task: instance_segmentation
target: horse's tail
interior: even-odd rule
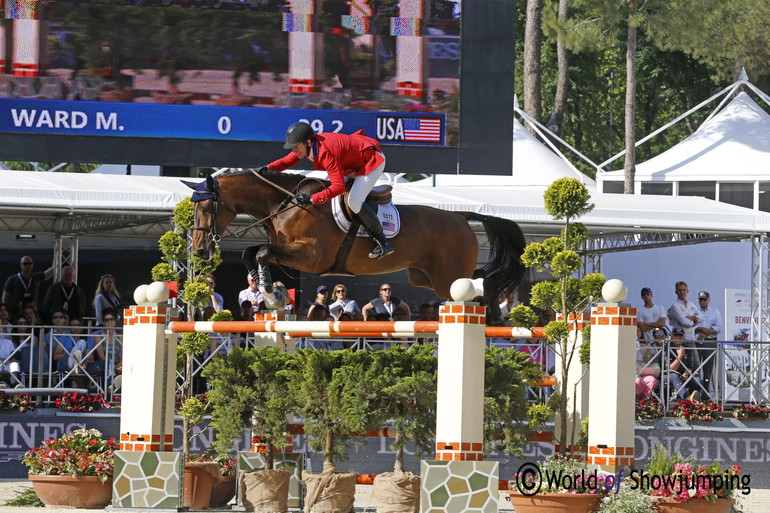
[[[482,267],[474,272],[474,278],[483,278],[487,281],[495,284],[497,293],[512,291],[527,275],[527,269],[522,262],[521,257],[527,244],[524,234],[517,223],[507,219],[479,214],[471,212],[463,212],[464,217],[469,221],[480,221],[484,227],[490,246],[490,253],[488,262]]]

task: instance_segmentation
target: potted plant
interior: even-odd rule
[[[422,455],[432,453],[434,449],[437,370],[436,346],[432,344],[416,344],[408,349],[396,345],[386,350],[372,352],[372,364],[367,368],[363,383],[367,383],[367,391],[371,417],[370,426],[378,428],[388,422],[395,432],[395,438],[389,448],[396,452],[394,471],[379,474],[373,480],[373,490],[378,510],[419,512],[420,476],[404,470],[404,449],[407,443],[413,443],[414,456],[419,460]]]
[[[595,510],[607,493],[607,487],[612,487],[605,476],[594,470],[588,469],[587,464],[573,459],[551,457],[513,476],[509,486],[509,500],[517,513],[589,513]]]
[[[672,406],[671,411],[672,416],[690,421],[699,421],[710,422],[714,420],[723,420],[722,411],[722,407],[716,403],[708,401],[688,400],[681,400]]]
[[[58,438],[46,440],[43,445],[27,451],[23,458],[23,462],[29,469],[29,478],[39,498],[49,507],[104,508],[111,502],[114,451],[117,445],[114,438],[104,440],[100,431],[93,429],[79,429]]]
[[[344,434],[364,431],[368,415],[368,401],[362,399],[361,387],[365,385],[364,370],[371,365],[371,353],[367,351],[353,351],[349,349],[334,351],[303,349],[290,356],[287,376],[290,390],[294,397],[301,398],[296,412],[304,418],[304,430],[311,448],[324,454],[323,472],[319,475],[303,471],[302,478],[308,488],[305,503],[305,512],[346,513],[353,508],[356,478],[356,472],[338,472],[334,460],[346,457],[351,437]]]
[[[7,394],[0,390],[0,409],[5,410],[13,410],[18,409],[20,413],[35,409],[35,404],[30,395],[28,394]]]
[[[630,482],[624,481],[620,485],[616,493],[608,495],[602,499],[599,507],[596,513],[657,513],[652,497],[644,491],[638,487],[631,486]]]
[[[549,272],[554,279],[537,283],[531,288],[531,305],[543,310],[552,309],[560,314],[560,318],[547,324],[546,329],[547,344],[557,357],[557,387],[547,403],[559,413],[553,438],[563,458],[575,447],[581,420],[577,409],[579,387],[583,379],[587,379],[587,368],[589,356],[590,324],[582,330],[582,342],[575,324],[596,297],[600,296],[605,277],[601,274],[596,273],[578,277],[583,263],[577,252],[588,238],[588,231],[585,225],[573,221],[578,217],[591,211],[594,205],[589,202],[590,196],[586,188],[578,179],[563,178],[553,182],[544,193],[545,211],[555,219],[564,219],[564,226],[559,237],[550,237],[541,243],[533,242],[526,247],[522,260],[527,267]],[[511,311],[510,317],[514,325],[530,328],[535,325],[537,317],[529,306],[520,305]]]
[[[288,382],[287,363],[291,357],[277,348],[266,346],[261,348],[240,349],[236,347],[226,356],[215,358],[208,364],[203,374],[210,378],[208,398],[212,411],[211,426],[215,431],[214,448],[218,454],[225,454],[231,450],[236,439],[240,438],[247,427],[251,427],[253,435],[262,437],[266,445],[264,469],[245,473],[241,479],[244,492],[244,506],[249,510],[274,512],[287,510],[290,474],[284,469],[274,469],[274,448],[281,449],[289,445],[286,434],[287,416],[294,409],[295,401]]]
[[[215,451],[211,450],[206,453],[200,454],[190,454],[189,462],[212,462],[217,464],[221,475],[221,481],[213,486],[210,497],[209,508],[221,508],[227,505],[233,498],[236,492],[235,485],[236,458],[228,454],[222,455],[218,455]]]
[[[647,489],[652,496],[658,513],[728,513],[736,502],[732,495],[747,484],[741,477],[741,469],[737,464],[723,469],[717,461],[708,465],[696,463],[689,458],[683,458],[679,453],[672,453],[657,444],[645,470],[650,480],[650,485]],[[661,478],[655,481],[655,477]]]

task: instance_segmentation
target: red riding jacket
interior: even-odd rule
[[[311,196],[314,204],[323,203],[345,192],[345,177],[350,174],[365,175],[377,168],[384,160],[379,143],[375,140],[364,135],[363,129],[352,134],[326,133],[316,134],[313,144],[314,169],[326,171],[331,182],[331,186]],[[267,167],[272,171],[282,171],[292,167],[301,159],[293,152],[285,157],[270,163]]]

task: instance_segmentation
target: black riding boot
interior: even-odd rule
[[[376,215],[365,202],[357,215],[358,219],[373,239],[373,249],[368,258],[379,259],[394,252],[394,250],[389,242],[384,235],[382,227]]]

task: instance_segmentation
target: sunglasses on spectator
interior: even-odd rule
[[[345,290],[341,289],[337,289],[336,291],[335,289],[335,293],[342,293],[346,292]]]
[[[55,315],[51,318],[54,319],[63,319],[66,318],[62,315]]]
[[[22,262],[22,265],[31,265],[34,263],[32,262]]]
[[[15,324],[22,326],[23,325],[29,325],[29,323],[25,321],[19,321]]]
[[[73,327],[80,327],[83,325],[79,323],[71,323],[70,326]]]
[[[102,320],[104,320],[104,322],[109,322],[117,320],[113,317],[106,317]]]
[[[389,291],[392,289],[388,288],[384,288],[380,289],[380,291]]]

